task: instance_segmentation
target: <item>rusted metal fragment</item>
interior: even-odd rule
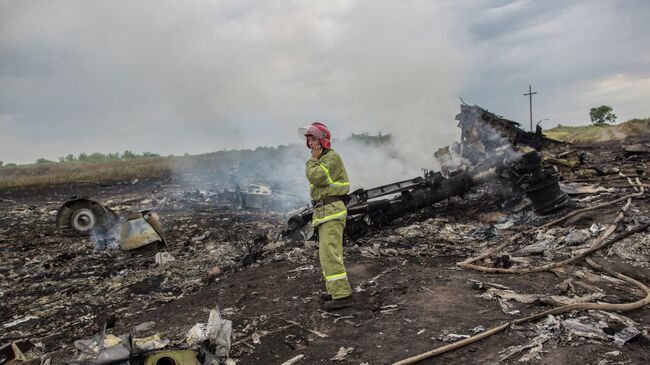
[[[165,242],[163,237],[154,227],[157,223],[157,219],[151,217],[157,217],[155,213],[147,215],[148,221],[143,214],[139,212],[135,214],[131,213],[130,212],[128,220],[120,225],[120,248],[124,250],[131,250],[139,248],[155,242]],[[154,226],[149,222],[154,221]]]
[[[160,237],[162,242],[165,244],[167,243],[164,234],[163,228],[160,222],[159,217],[157,213],[150,210],[145,210],[140,212],[146,221],[156,232]]]

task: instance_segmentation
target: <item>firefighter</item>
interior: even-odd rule
[[[306,138],[307,147],[311,149],[311,157],[306,163],[306,175],[310,185],[310,192],[313,208],[312,225],[318,229],[319,245],[319,257],[322,271],[325,279],[327,294],[323,294],[322,299],[324,299],[323,308],[327,310],[339,309],[352,305],[351,296],[352,292],[343,261],[342,242],[347,213],[343,197],[349,192],[349,180],[342,159],[331,147],[331,133],[323,123],[313,122],[307,127],[298,129],[300,134]]]

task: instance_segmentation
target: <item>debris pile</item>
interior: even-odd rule
[[[544,159],[544,155],[530,146],[536,146],[549,155],[551,150],[566,149],[567,144],[538,135],[530,136],[522,131],[514,132],[512,122],[500,118],[477,106],[461,105],[461,113],[456,116],[461,130],[461,142],[452,148],[446,147],[437,151],[434,155],[441,166],[441,172],[426,171],[423,177],[418,177],[369,189],[359,189],[345,196],[347,213],[346,235],[356,239],[372,228],[381,227],[398,218],[456,196],[462,196],[478,185],[496,182],[513,194],[522,193],[532,202],[533,209],[540,214],[552,213],[567,206],[570,197],[559,187],[556,171]],[[288,228],[283,233],[287,239],[309,239],[313,233],[310,225],[313,209],[309,207],[293,213],[288,222]]]
[[[99,333],[108,316],[122,323],[191,294],[228,274],[261,260],[270,261],[285,258],[264,251],[263,247],[278,237],[282,213],[256,209],[224,210],[222,205],[184,198],[190,196],[180,187],[151,195],[135,192],[135,196],[109,195],[105,205],[88,198],[70,200],[61,206],[60,201],[49,196],[43,205],[21,205],[13,199],[3,200],[0,222],[0,244],[2,248],[0,298],[1,343],[24,345],[19,339],[28,338],[41,347],[30,346],[47,354],[55,351],[71,349],[72,340]],[[130,341],[123,340],[120,351],[137,350]],[[87,186],[98,195],[103,195],[95,186]],[[180,334],[168,339],[179,342]],[[126,185],[115,186],[122,190]],[[144,184],[127,186],[135,188]],[[166,233],[161,233],[164,224]],[[156,213],[150,208],[155,205]]]
[[[649,155],[641,149],[609,144],[573,146],[516,130],[516,125],[480,108],[465,106],[459,118],[463,138],[437,154],[441,171],[386,186],[395,196],[383,195],[379,188],[352,193],[357,212],[349,227],[364,227],[347,237],[344,253],[356,305],[336,313],[319,310],[322,277],[318,265],[318,248],[310,230],[300,226],[302,240],[283,240],[288,208],[270,204],[268,190],[260,186],[245,191],[256,196],[243,207],[243,192],[212,184],[188,186],[169,179],[144,179],[134,184],[60,186],[52,188],[24,188],[0,193],[0,363],[26,363],[264,364],[353,363],[358,364],[411,363],[435,355],[441,363],[648,363],[650,358],[649,259],[650,205],[645,191],[650,182]],[[143,221],[161,238],[128,251],[93,231],[111,224],[119,229],[99,232],[123,245],[134,232],[149,232]],[[413,209],[407,197],[429,196],[454,181],[462,181],[469,176],[473,181],[458,194],[442,194]],[[547,183],[533,176],[546,177],[549,189],[538,199],[533,194]],[[625,146],[648,143],[641,136],[627,140]],[[93,197],[66,203],[72,195]],[[62,234],[55,222],[63,229],[76,235]]]
[[[223,363],[228,364],[233,361],[229,358],[232,322],[221,318],[218,307],[210,311],[208,323],[198,323],[190,329],[186,339],[182,342],[173,343],[160,332],[146,337],[133,337],[139,333],[146,332],[155,327],[155,322],[145,322],[135,327],[132,334],[126,334],[118,336],[107,334],[105,330],[89,339],[75,341],[74,346],[79,352],[79,356],[70,363],[77,364],[118,364],[127,363],[158,364],[209,365]]]

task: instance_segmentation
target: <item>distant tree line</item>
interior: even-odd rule
[[[141,154],[134,153],[134,151],[126,150],[122,153],[107,153],[107,154],[96,152],[90,154],[84,153],[80,153],[76,156],[72,154],[67,154],[69,155],[63,157],[59,157],[59,162],[91,162],[104,161],[125,160],[129,160],[141,158],[145,158],[160,157],[160,154],[149,152],[144,152]]]
[[[49,160],[44,158],[39,158],[34,162],[38,164],[80,162],[98,162],[107,161],[130,160],[144,158],[161,157],[160,153],[144,152],[140,154],[127,150],[121,153],[102,153],[98,152],[90,153],[79,153],[78,155],[70,154],[58,158],[58,161]],[[380,132],[376,135],[372,135],[366,132],[357,134],[353,133],[344,140],[344,142],[359,142],[370,145],[381,145],[390,143],[391,139],[391,134],[383,134]],[[292,146],[281,145],[276,147],[259,146],[254,151],[265,151],[269,152],[280,151],[284,151]],[[208,155],[238,152],[244,153],[248,150],[233,150],[229,151],[223,150],[205,154]],[[6,163],[4,167],[15,167],[18,164],[12,163]],[[183,156],[190,156],[186,152]],[[4,166],[0,160],[0,167]]]
[[[98,152],[90,153],[79,153],[78,155],[70,154],[58,158],[58,162],[62,163],[69,162],[97,162],[106,161],[129,160],[144,158],[160,157],[160,154],[149,152],[144,152],[141,154],[134,153],[133,151],[127,150],[122,153],[108,153],[106,154]],[[56,163],[54,161],[43,158],[36,159],[36,164],[51,163]]]
[[[347,137],[345,141],[349,141],[360,142],[368,144],[386,144],[390,142],[391,138],[391,134],[383,134],[380,132],[376,135],[371,135],[367,133],[363,133],[357,134],[353,133],[351,136]]]

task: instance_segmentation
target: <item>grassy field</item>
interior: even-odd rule
[[[198,155],[173,156],[161,157],[151,153],[136,155],[129,151],[122,154],[113,154],[105,155],[100,153],[82,154],[75,156],[69,155],[57,162],[39,159],[37,163],[21,165],[12,164],[0,166],[0,189],[34,185],[49,185],[81,183],[101,183],[124,182],[137,178],[156,177],[173,177],[183,179],[193,176],[206,176],[212,181],[229,180],[234,176],[243,182],[247,180],[288,185],[302,183],[305,157],[305,146],[301,144],[292,144],[287,146],[269,147],[259,147],[254,150],[225,150]],[[354,134],[339,142],[343,145],[368,146],[369,150],[390,148],[390,134],[371,135],[364,133]],[[300,181],[291,181],[287,176],[294,176],[294,171],[299,171]],[[87,160],[94,158],[100,159],[92,161]]]
[[[574,127],[564,126],[560,126],[550,129],[544,130],[543,133],[549,137],[574,143],[583,143],[625,139],[628,135],[635,135],[650,134],[650,118],[645,119],[634,119],[620,124],[612,125],[593,125]]]
[[[276,181],[286,183],[286,171],[278,167],[292,161],[299,163],[301,171],[304,157],[304,145],[291,145],[275,147],[260,147],[255,150],[242,150],[220,151],[206,154],[189,156],[150,157],[139,155],[131,156],[127,159],[109,159],[101,161],[81,161],[77,158],[63,159],[59,162],[49,162],[45,159],[33,164],[0,166],[0,189],[34,185],[50,185],[84,183],[101,183],[124,182],[137,178],[156,177],[180,177],[196,174],[206,174],[215,179],[226,179],[234,168],[238,178],[272,182]],[[650,135],[650,118],[632,120],[616,125],[569,127],[560,126],[543,131],[549,137],[576,143],[584,143],[617,139],[623,139],[629,135]],[[390,135],[369,136],[366,133],[349,137],[340,143],[366,144],[383,150],[390,141]],[[93,158],[94,154],[89,154],[87,158]],[[108,157],[121,157],[117,155]]]
[[[241,150],[243,151],[222,151],[199,155],[159,157],[143,157],[124,160],[57,162],[45,162],[21,165],[13,165],[0,167],[0,188],[10,188],[22,186],[70,184],[79,183],[103,183],[126,182],[136,178],[141,179],[151,177],[181,177],[199,174],[208,175],[216,179],[222,179],[228,176],[230,169],[236,165],[242,168],[237,170],[238,177],[249,177],[249,171],[264,171],[255,161],[260,161],[265,154],[263,151]],[[278,155],[282,151],[276,150],[267,154]],[[273,166],[267,162],[266,166]]]
[[[52,185],[66,183],[99,182],[109,182],[148,177],[161,177],[171,174],[170,162],[174,157],[162,157],[158,158],[142,158],[138,159],[95,162],[39,163],[24,165],[0,167],[0,188],[7,188],[32,185]]]

